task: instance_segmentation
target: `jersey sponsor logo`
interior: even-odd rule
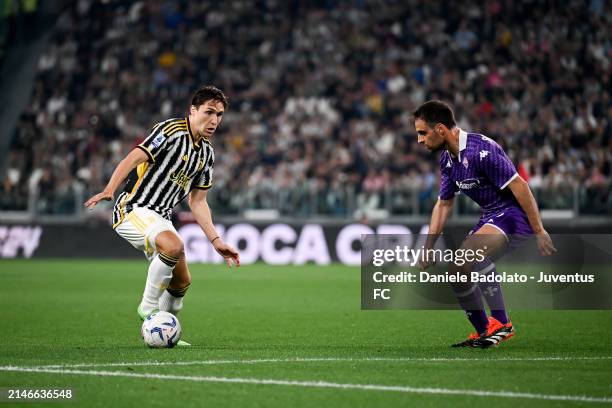
[[[468,190],[480,187],[480,183],[479,179],[475,178],[469,178],[471,179],[466,179],[462,181],[455,181],[456,185],[459,189],[466,190]]]
[[[151,143],[151,146],[154,148],[161,146],[165,139],[165,137],[163,134],[159,134]]]
[[[172,181],[178,185],[186,191],[191,181],[191,178],[186,175],[183,168],[177,173],[172,173],[169,178]]]
[[[481,150],[479,153],[480,160],[482,161],[482,159],[486,157],[489,153],[489,151],[485,150]]]
[[[182,155],[182,160],[184,161],[188,161],[189,157],[186,153],[183,157]]]

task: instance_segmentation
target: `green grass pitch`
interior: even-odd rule
[[[156,350],[145,348],[140,338],[136,311],[146,274],[146,261],[42,260],[0,261],[2,334],[0,357],[0,388],[74,388],[75,401],[56,402],[48,406],[84,407],[187,406],[260,406],[264,407],[447,406],[612,406],[612,311],[510,311],[518,335],[494,350],[451,349],[448,345],[461,339],[471,330],[461,311],[360,311],[359,268],[304,266],[279,267],[256,264],[230,270],[223,266],[191,265],[193,281],[180,316],[184,339],[195,345],[189,349]],[[0,401],[0,408],[12,404]],[[13,406],[33,406],[22,402]],[[34,368],[35,372],[17,371]]]

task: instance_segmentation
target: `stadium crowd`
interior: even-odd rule
[[[460,127],[488,135],[502,145],[537,194],[542,208],[579,208],[581,213],[612,214],[611,175],[612,154],[611,41],[612,13],[604,0],[499,0],[451,2],[374,0],[289,2],[276,0],[215,2],[167,1],[78,1],[59,18],[53,38],[40,60],[31,100],[15,131],[3,180],[1,210],[24,209],[30,189],[38,191],[37,210],[42,213],[72,213],[79,197],[102,189],[117,163],[159,120],[186,115],[190,93],[202,84],[215,84],[230,96],[230,107],[215,138],[214,212],[231,214],[247,208],[277,208],[284,214],[353,216],[381,208],[404,214],[429,212],[437,191],[436,159],[418,146],[410,112],[428,98],[444,99],[454,107]]]

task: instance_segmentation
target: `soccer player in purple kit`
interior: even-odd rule
[[[486,260],[477,264],[467,264],[457,269],[461,274],[477,270],[481,275],[496,274],[495,265],[490,257],[515,246],[527,235],[535,235],[540,254],[547,256],[556,252],[550,237],[543,227],[537,204],[527,183],[518,174],[514,166],[503,150],[495,141],[481,134],[467,132],[457,127],[452,109],[444,102],[433,100],[420,105],[413,113],[419,144],[423,145],[431,152],[442,150],[440,161],[440,188],[438,200],[433,209],[425,249],[433,248],[436,241],[452,211],[454,196],[462,191],[481,207],[481,216],[460,247],[485,250]],[[459,302],[476,331],[469,335],[468,339],[452,346],[484,348],[501,343],[515,335],[515,330],[507,314],[500,283],[471,283],[453,283],[452,287]],[[423,271],[433,262],[424,258],[420,265]],[[492,315],[488,318],[483,302],[483,293]]]

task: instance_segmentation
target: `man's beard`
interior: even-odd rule
[[[442,142],[436,147],[430,150],[431,153],[435,153],[439,151],[444,149],[446,147],[444,141],[444,140],[440,134],[438,132],[434,130],[433,133],[436,135],[438,139],[442,139]]]
[[[434,148],[430,149],[429,148],[430,153],[435,153],[440,151],[444,149],[444,145],[443,143],[438,146]]]

